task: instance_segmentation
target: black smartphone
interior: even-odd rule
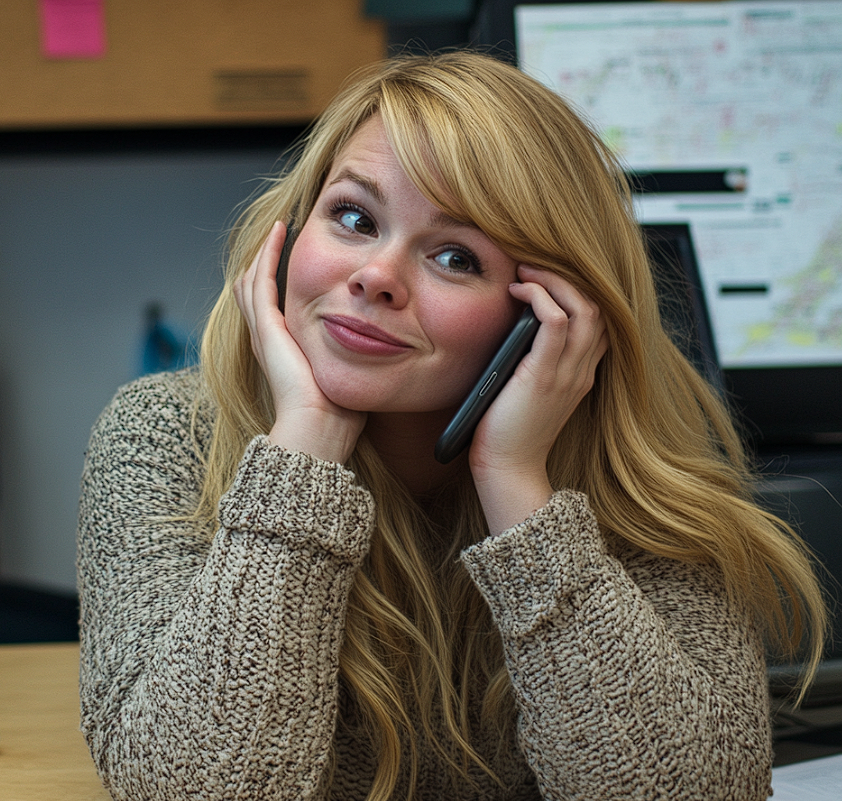
[[[445,464],[451,461],[469,444],[478,423],[530,347],[540,324],[530,305],[524,311],[512,330],[506,338],[440,437],[435,447],[435,458],[441,463]]]
[[[288,225],[286,234],[286,238],[280,255],[276,278],[277,284],[279,303],[279,308],[284,312],[287,279],[288,265],[291,251],[298,233],[296,228],[292,225]]]

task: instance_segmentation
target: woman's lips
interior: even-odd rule
[[[326,329],[333,339],[347,349],[357,353],[368,355],[393,355],[406,352],[411,346],[374,325],[360,319],[334,315],[330,315],[323,318]]]

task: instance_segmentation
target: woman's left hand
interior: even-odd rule
[[[518,271],[521,282],[510,287],[512,295],[531,305],[541,324],[531,348],[477,427],[469,453],[471,471],[492,532],[500,531],[523,520],[547,502],[552,491],[546,471],[546,461],[550,450],[565,424],[593,385],[597,366],[608,349],[608,338],[604,320],[597,305],[557,274],[520,264]]]

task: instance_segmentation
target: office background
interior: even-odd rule
[[[48,123],[49,102],[27,105],[26,73],[10,60],[9,49],[0,58],[0,70],[9,81],[0,90],[0,584],[43,590],[71,599],[75,589],[75,521],[83,453],[92,423],[118,386],[140,373],[147,309],[153,302],[162,308],[164,324],[184,337],[196,337],[220,286],[226,233],[237,208],[276,167],[281,153],[312,115],[312,107],[297,106],[273,83],[264,95],[250,82],[236,84],[257,104],[249,111],[191,110],[183,121],[155,119],[149,102],[132,122],[106,115],[96,125],[87,117],[74,120],[73,92],[56,95],[56,121]],[[288,79],[290,74],[265,69],[266,59],[301,46],[294,37],[308,36],[330,21],[333,39],[322,41],[318,50],[294,56],[314,64],[341,50],[368,61],[392,49],[434,49],[468,42],[479,29],[494,30],[494,21],[511,5],[510,0],[436,0],[420,4],[399,0],[321,0],[307,6],[313,20],[299,19],[305,12],[289,0],[244,0],[238,7],[272,11],[284,23],[270,39],[262,71],[238,73],[240,78]],[[825,490],[809,481],[798,492],[807,502],[785,499],[786,509],[823,534],[839,510]],[[159,8],[175,9],[182,23],[190,8],[231,12],[221,0],[154,1]],[[243,59],[252,42],[222,41],[206,18],[195,32]],[[82,70],[85,64],[45,59],[35,54],[31,69]],[[818,475],[825,488],[842,488],[842,476],[836,465]],[[155,59],[158,80],[170,80],[179,60],[172,55],[169,68]],[[334,90],[350,69],[344,62],[334,65]],[[126,0],[113,0],[106,8],[113,14],[129,7]],[[4,123],[4,106],[19,108],[18,117]],[[33,10],[37,4],[17,0],[11,6]],[[26,30],[32,33],[39,23],[30,13]],[[106,83],[100,90],[109,98],[116,93]],[[11,23],[4,34],[11,45],[14,34]],[[340,6],[348,18],[336,20]],[[117,24],[104,33],[120,33]],[[498,45],[495,36],[481,41]],[[153,25],[148,11],[143,24]]]
[[[257,115],[224,115],[205,124],[194,120],[127,124],[67,122],[68,111],[55,125],[48,122],[49,107],[26,111],[24,72],[7,51],[0,64],[7,90],[0,91],[0,584],[71,597],[75,591],[75,532],[80,474],[90,427],[119,386],[139,374],[148,304],[160,303],[164,323],[182,337],[196,336],[221,284],[226,234],[237,209],[275,168],[284,148],[298,135],[309,117],[282,107],[277,116],[264,104]],[[469,0],[441,0],[423,5],[385,0],[322,0],[304,9],[296,2],[280,0],[269,4],[280,17],[312,13],[322,22],[341,6],[357,15],[364,37],[363,60],[373,60],[392,48],[429,49],[465,43],[473,5]],[[16,26],[35,37],[36,4],[18,0],[0,13],[9,47],[23,48]],[[8,124],[3,104],[45,117],[29,124],[23,111]],[[282,54],[297,31],[282,28],[273,46]],[[115,31],[107,26],[125,4],[117,0],[106,6],[106,38]],[[72,60],[50,64],[50,70],[83,70],[84,63]],[[331,40],[311,59],[338,58]],[[174,9],[196,5],[195,0],[158,4]],[[49,61],[37,55],[35,70],[45,69]],[[55,101],[63,110],[69,101],[66,91]],[[266,7],[266,1],[250,0],[243,7]],[[355,41],[343,41],[344,50],[354,51]],[[203,8],[222,8],[227,4],[216,2]],[[347,22],[335,22],[350,36]],[[336,72],[334,91],[344,76]],[[212,28],[205,19],[198,30]],[[106,41],[116,51],[120,42]]]

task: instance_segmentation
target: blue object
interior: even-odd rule
[[[163,320],[162,306],[153,302],[146,308],[146,329],[143,339],[140,370],[142,375],[160,372],[177,370],[195,363],[195,351],[189,339]]]

